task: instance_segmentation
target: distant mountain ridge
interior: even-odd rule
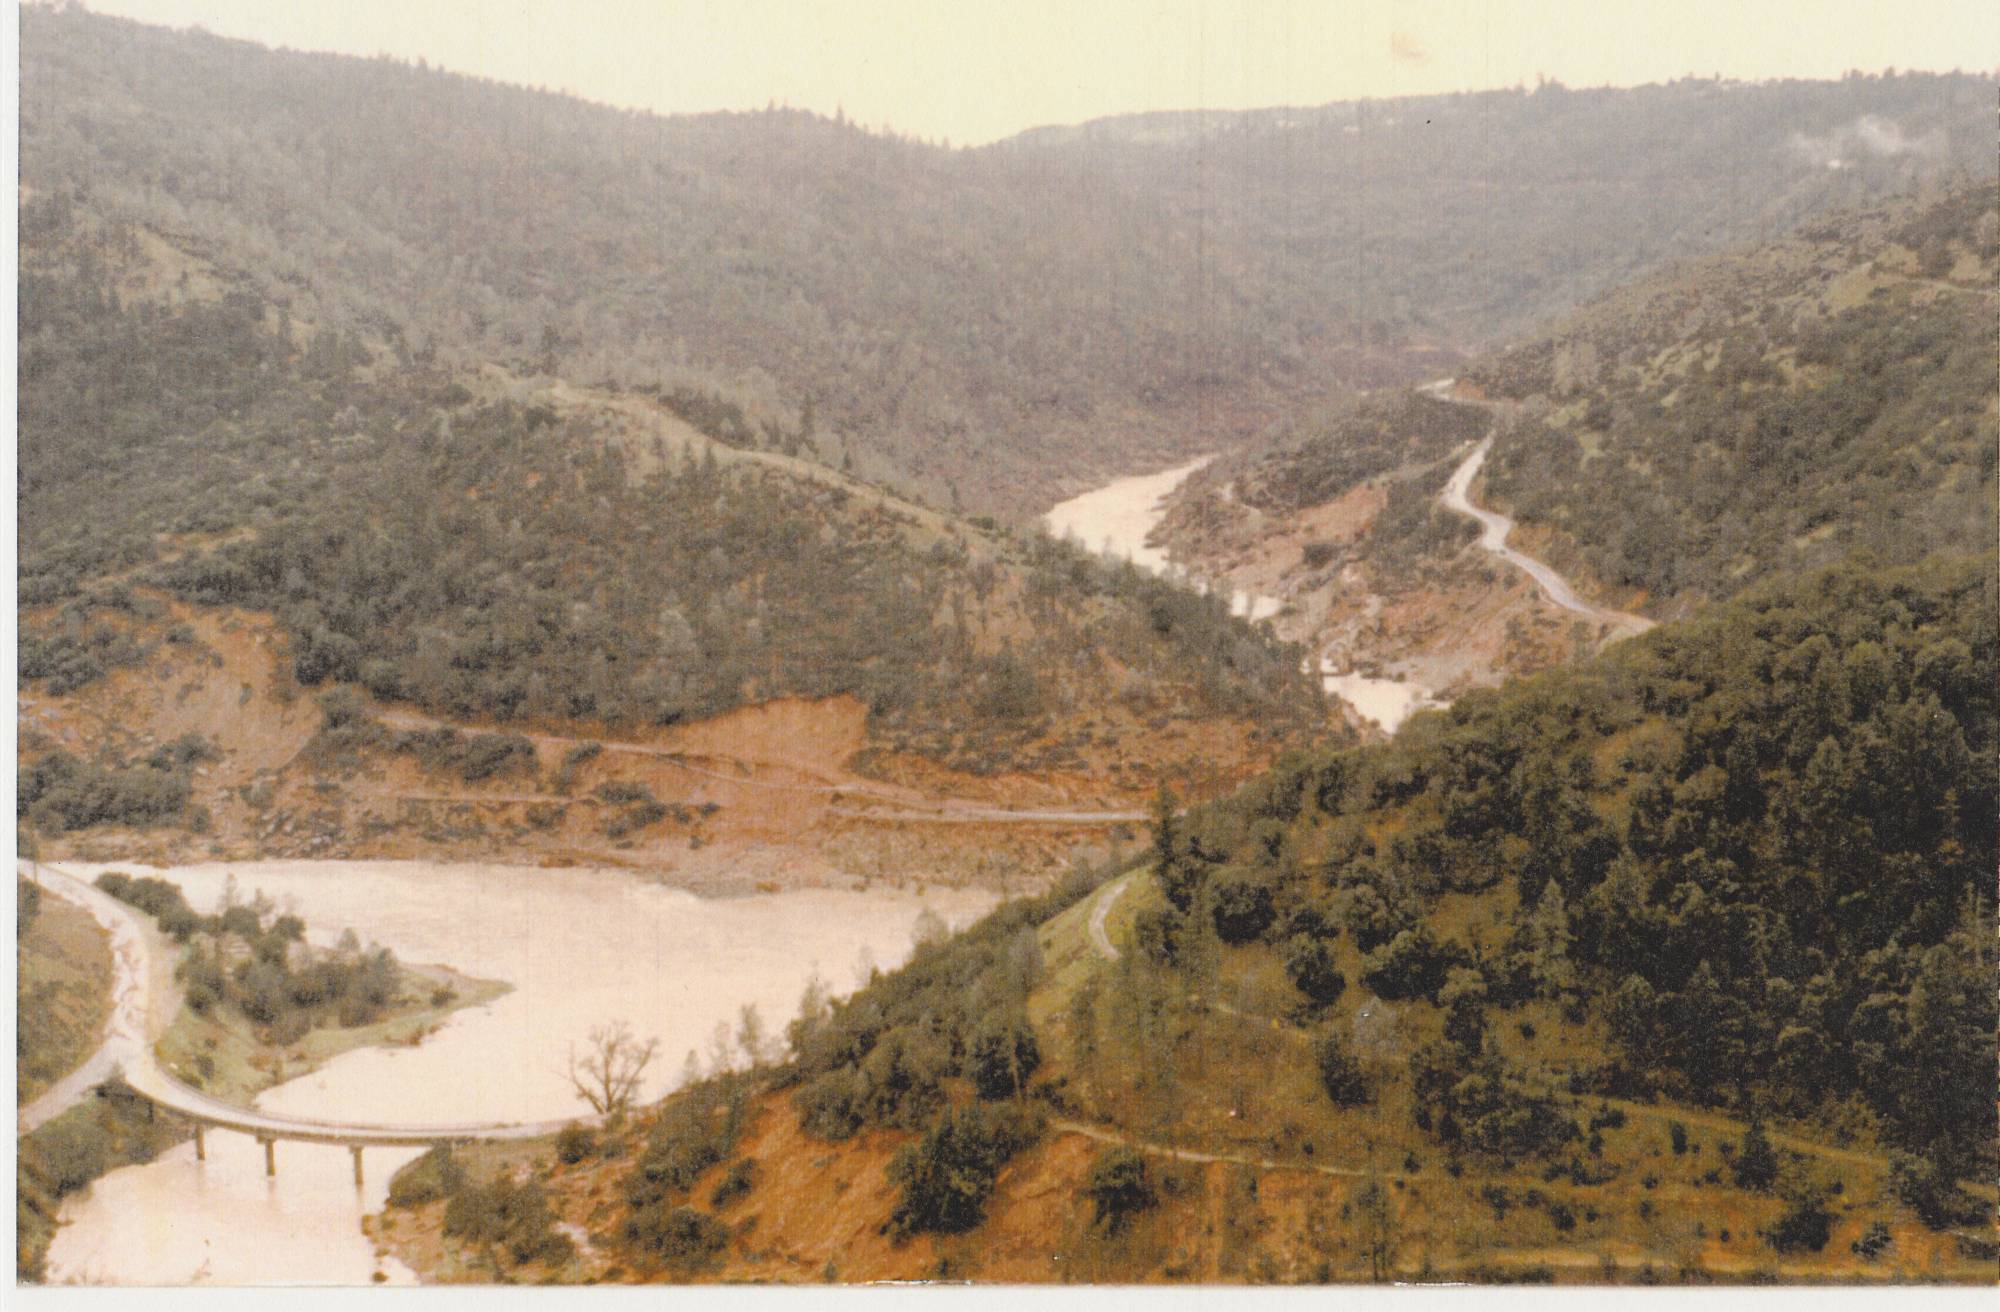
[[[807,453],[948,502],[1025,516],[1099,477],[1233,443],[1353,387],[1435,376],[1472,347],[1533,323],[1666,258],[1782,230],[1823,208],[1957,172],[1990,175],[1990,78],[1920,75],[1731,89],[1691,83],[1627,92],[1494,93],[1244,115],[1198,140],[1146,145],[1101,124],[1068,141],[1045,132],[977,151],[949,151],[790,111],[663,119],[385,61],[297,54],[69,11],[23,13],[22,181],[30,193],[69,189],[243,271],[299,321],[328,321],[403,353],[505,361],[584,381],[703,389],[793,432],[817,421]],[[1800,142],[1857,142],[1852,167],[1834,169]]]

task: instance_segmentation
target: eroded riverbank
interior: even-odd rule
[[[1216,459],[1212,454],[1167,471],[1124,477],[1056,505],[1043,518],[1050,531],[1108,556],[1128,560],[1142,569],[1165,575],[1180,574],[1205,590],[1211,585],[1177,565],[1155,539],[1171,498],[1189,478]],[[1404,680],[1377,678],[1354,671],[1339,671],[1321,662],[1322,689],[1344,701],[1357,716],[1392,734],[1415,709],[1434,704],[1432,690]],[[1254,622],[1279,617],[1285,609],[1283,600],[1242,589],[1231,589],[1231,611]]]

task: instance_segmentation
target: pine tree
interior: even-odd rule
[[[1179,847],[1176,799],[1168,782],[1163,778],[1159,783],[1152,806],[1152,840],[1155,876],[1163,882],[1169,878],[1169,873],[1176,861]]]
[[[1545,995],[1558,996],[1572,989],[1576,982],[1575,970],[1570,957],[1571,933],[1566,901],[1559,886],[1550,886],[1535,907],[1527,924],[1527,936],[1533,958],[1533,966],[1538,986]]]
[[[1753,1119],[1745,1135],[1732,1167],[1735,1180],[1739,1187],[1764,1192],[1770,1190],[1777,1178],[1778,1166],[1775,1151],[1765,1131],[1761,1119]]]

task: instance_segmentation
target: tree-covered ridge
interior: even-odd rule
[[[1363,951],[1362,984],[1382,998],[1473,996],[1475,1014],[1553,998],[1610,1041],[1601,1063],[1577,1045],[1574,1087],[1876,1127],[1885,1142],[1928,1159],[1949,1177],[1990,1174],[1995,1143],[1991,923],[1996,792],[1995,637],[1990,579],[1977,559],[1943,558],[1884,572],[1850,564],[1748,592],[1740,600],[1619,647],[1587,666],[1539,676],[1414,719],[1393,743],[1292,762],[1204,816],[1163,865],[1171,945],[1178,917],[1212,915],[1225,941],[1243,938],[1240,908],[1262,904],[1247,936],[1300,946],[1347,936]],[[1483,892],[1511,908],[1503,939],[1463,939],[1431,927],[1448,897]],[[1432,1088],[1431,1114],[1453,1110],[1442,1085],[1429,1086],[1413,1058],[1417,1092]]]
[[[1075,479],[1242,437],[1352,384],[1402,380],[1677,254],[1779,231],[1830,204],[1858,200],[1958,167],[1990,174],[1989,84],[1979,78],[1911,76],[1751,87],[1688,83],[1639,91],[1499,93],[1259,115],[1197,141],[1038,137],[958,152],[788,111],[662,119],[400,64],[300,54],[36,7],[23,20],[22,180],[38,194],[85,187],[96,205],[195,244],[297,317],[408,351],[542,364],[582,381],[730,392],[795,432],[812,404],[825,458],[857,453],[867,472],[987,509],[1040,510]],[[1920,148],[1885,154],[1853,146],[1852,127],[1872,115]],[[1834,171],[1810,143],[1853,156]]]
[[[753,431],[731,403],[682,391],[599,397],[396,357],[329,328],[310,332],[251,290],[135,292],[155,233],[99,221],[69,197],[31,200],[22,294],[21,586],[24,603],[63,607],[23,630],[23,676],[63,692],[143,655],[105,617],[131,600],[120,583],[155,582],[194,602],[272,611],[291,640],[292,669],[301,683],[350,682],[445,717],[596,722],[621,727],[671,723],[782,695],[861,697],[884,725],[935,756],[965,755],[973,737],[985,765],[1069,715],[1120,706],[1133,717],[1220,715],[1287,732],[1317,723],[1319,699],[1295,651],[1229,617],[1224,603],[1048,540],[943,516],[845,476],[776,456],[800,430]],[[662,421],[654,436],[633,429],[633,413]]]
[[[691,459],[636,475],[633,456],[572,430],[551,411],[502,403],[451,410],[449,431],[361,462],[324,499],[246,540],[176,562],[161,577],[189,600],[273,610],[295,639],[294,664],[303,683],[358,681],[382,699],[407,701],[444,716],[669,724],[779,695],[857,695],[889,723],[1000,720],[1023,730],[1092,699],[1108,660],[1154,680],[1163,705],[1233,714],[1310,713],[1311,698],[1294,653],[1231,622],[1222,604],[1050,542],[922,532],[909,517],[804,479]]]
[[[1302,323],[1344,323],[1367,342],[1412,332],[1468,349],[1504,340],[1670,261],[1775,237],[1819,212],[1859,204],[1956,171],[1991,180],[1990,86],[1956,75],[1851,73],[1836,82],[1740,82],[1696,78],[1626,89],[1561,86],[1238,111],[1176,111],[1131,115],[1022,134],[1020,147],[1164,196],[1177,213],[1205,215],[1216,230],[1243,235],[1254,249],[1278,253],[1284,274],[1315,301]]]
[[[1887,564],[1992,538],[1994,455],[2000,444],[2000,391],[1994,376],[1996,271],[2000,266],[2000,220],[1990,186],[1968,186],[1924,202],[1906,202],[1810,225],[1792,241],[1711,262],[1612,296],[1557,333],[1502,354],[1470,375],[1490,392],[1531,401],[1535,417],[1502,436],[1488,465],[1487,494],[1528,522],[1561,530],[1551,554],[1560,566],[1587,571],[1608,585],[1645,590],[1656,607],[1722,596],[1766,575],[1811,567],[1865,546]]]

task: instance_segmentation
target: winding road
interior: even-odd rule
[[[1491,449],[1496,434],[1489,432],[1455,470],[1439,498],[1444,507],[1476,519],[1482,527],[1479,546],[1528,574],[1556,606],[1634,636],[1655,627],[1656,622],[1645,617],[1595,606],[1580,598],[1565,578],[1545,563],[1507,546],[1507,540],[1516,523],[1509,516],[1474,505],[1468,493]]]
[[[84,908],[111,934],[113,946],[113,1005],[103,1044],[75,1070],[17,1113],[19,1134],[27,1134],[74,1105],[116,1072],[146,1100],[201,1125],[237,1131],[265,1140],[280,1139],[350,1146],[426,1146],[442,1142],[529,1139],[551,1134],[587,1116],[532,1123],[378,1124],[278,1115],[221,1101],[174,1078],[159,1065],[152,1046],[172,1023],[181,1001],[173,980],[172,946],[136,911],[80,878],[45,863],[32,870],[23,862],[17,869],[53,893]]]
[[[123,1067],[134,1066],[137,1055],[148,1050],[149,1038],[166,1027],[163,1021],[156,1032],[150,1001],[158,995],[168,1022],[180,1001],[169,971],[156,971],[150,937],[156,932],[99,890],[43,865],[38,869],[24,862],[17,867],[22,875],[89,913],[110,936],[113,962],[112,1004],[102,1042],[83,1062],[36,1098],[17,1109],[17,1133],[27,1135],[68,1110]]]

